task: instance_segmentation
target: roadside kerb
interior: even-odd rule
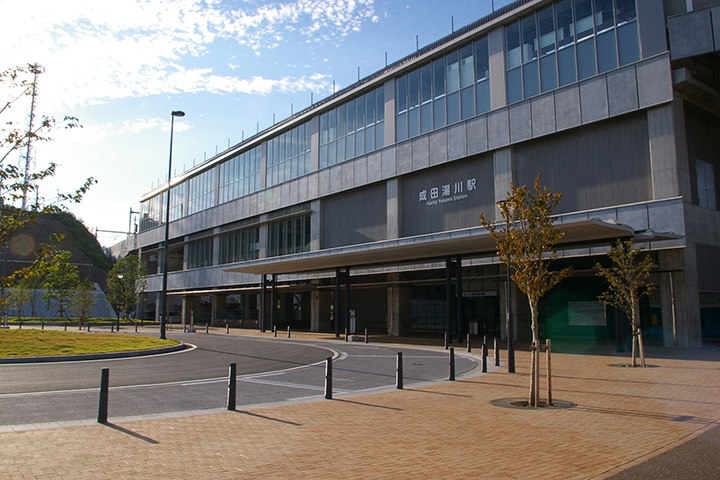
[[[127,351],[87,354],[46,356],[38,357],[16,357],[0,358],[0,364],[36,363],[55,362],[80,361],[87,360],[113,359],[135,357],[155,355],[177,352],[189,347],[185,343],[181,342],[180,344],[167,347],[163,347],[151,349]]]

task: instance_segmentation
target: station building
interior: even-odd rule
[[[115,247],[116,254],[138,253],[148,270],[147,301],[139,314],[159,318],[166,194],[170,193],[168,289],[171,317],[205,323],[287,328],[344,333],[345,326],[390,335],[450,334],[459,339],[468,333],[505,335],[508,311],[518,340],[530,338],[527,299],[507,282],[506,268],[496,258],[494,241],[479,224],[479,214],[502,221],[496,204],[505,198],[511,183],[531,186],[540,172],[543,184],[563,194],[555,227],[563,231],[557,266],[573,265],[574,274],[551,291],[541,304],[541,330],[546,337],[627,339],[628,321],[596,300],[605,287],[593,269],[616,239],[635,237],[654,260],[652,279],[658,289],[641,304],[643,334],[653,342],[690,348],[720,334],[720,188],[720,76],[720,1],[688,0],[519,0],[396,62],[221,153],[142,196],[140,232]]]

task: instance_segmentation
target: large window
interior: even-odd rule
[[[176,186],[171,189],[170,200],[171,201],[169,213],[170,213],[169,218],[171,222],[183,217],[184,213],[185,198],[185,194],[186,184],[182,183],[182,184]]]
[[[216,169],[213,168],[191,178],[187,181],[188,185],[188,201],[187,214],[190,215],[208,209],[215,205]]]
[[[268,141],[267,176],[266,181],[268,186],[273,186],[306,174],[310,172],[311,124],[307,122]]]
[[[505,44],[507,99],[508,103],[513,103],[639,60],[639,48],[635,4],[635,0],[560,0],[505,27]]]
[[[234,231],[219,236],[219,264],[225,264],[257,259],[259,254],[259,227],[255,227]]]
[[[487,36],[464,46],[432,62],[426,64],[396,79],[396,141],[401,141],[488,111],[490,107],[489,78],[489,66]]]
[[[141,232],[155,227],[161,225],[164,221],[163,212],[165,208],[166,198],[166,193],[162,193],[141,203],[141,211],[140,230]]]
[[[440,331],[446,329],[446,322],[447,308],[444,287],[436,286],[417,286],[412,288],[411,311],[411,329],[418,331]]]
[[[268,243],[267,256],[269,257],[285,255],[295,253],[306,252],[310,250],[311,224],[311,217],[309,213],[308,214],[296,216],[289,218],[276,221],[268,224]]]
[[[320,140],[319,167],[324,168],[375,150],[384,147],[385,143],[384,128],[384,87],[380,87],[341,105],[320,116]]]
[[[261,158],[260,147],[256,147],[233,157],[219,165],[219,203],[224,203],[252,193],[260,189],[260,178],[259,174]]]
[[[212,266],[213,248],[213,241],[212,237],[208,237],[189,242],[187,246],[187,259],[186,268],[189,269]]]

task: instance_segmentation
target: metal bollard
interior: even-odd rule
[[[487,373],[487,364],[488,350],[487,343],[483,343],[482,346],[482,373]]]
[[[325,399],[332,399],[332,357],[326,357],[325,383]]]
[[[396,389],[403,389],[403,367],[402,352],[397,352],[396,373]]]
[[[546,354],[547,376],[547,406],[553,406],[552,395],[552,384],[551,361],[551,340],[546,338]]]
[[[209,322],[206,322],[206,334],[210,333],[209,332]]]
[[[291,330],[289,325],[287,328],[287,338],[291,338]]]
[[[345,332],[345,340],[343,341],[347,342],[349,341],[348,330],[346,327]]]
[[[494,337],[494,365],[496,366],[500,366],[499,346],[498,339],[497,337]]]
[[[455,381],[455,363],[454,348],[450,346],[449,351],[449,360],[450,358],[449,367],[450,365],[449,381]]]
[[[46,322],[42,321],[41,324],[41,330],[44,330],[44,323]]]
[[[99,398],[98,419],[98,423],[107,423],[108,413],[108,403],[109,381],[109,368],[103,368],[101,375],[101,381]]]
[[[272,329],[273,333],[273,337],[277,337],[277,331],[276,327],[273,327]]]
[[[226,323],[226,334],[229,334],[229,323]]]
[[[135,332],[136,334],[138,330],[138,326],[136,322],[135,324]]]
[[[366,344],[369,343],[368,329],[366,327],[365,332],[365,342]]]
[[[447,336],[445,336],[444,343],[444,349],[447,350],[448,350],[449,346],[448,339],[447,341]]]
[[[467,348],[467,352],[471,352],[472,351],[471,344],[471,337],[470,333],[467,333],[466,340]]]
[[[67,323],[65,323],[64,326],[64,331],[67,331]]]
[[[236,408],[236,385],[237,367],[236,363],[230,363],[229,369],[228,388],[227,409],[233,412]]]

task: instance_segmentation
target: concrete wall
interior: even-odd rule
[[[542,183],[556,191],[563,192],[563,197],[555,213],[561,213],[643,201],[652,199],[652,182],[648,144],[647,122],[644,113],[636,113],[608,121],[587,126],[565,133],[525,143],[515,147],[514,166],[518,185],[532,185],[538,173],[542,173]]]
[[[354,190],[326,198],[322,202],[321,217],[321,248],[327,248],[364,243],[386,239],[387,229],[387,192],[384,184],[380,183]]]
[[[494,182],[492,156],[486,154],[439,168],[428,169],[402,178],[401,216],[402,220],[401,237],[410,236],[476,226],[480,223],[478,217],[480,212],[492,212],[494,205]]]
[[[700,55],[720,50],[720,7],[716,6],[667,18],[667,26],[671,57],[674,60]]]
[[[515,144],[669,102],[673,99],[669,55],[662,54],[643,61],[508,107],[501,107],[488,113],[371,153],[264,190],[173,222],[170,227],[170,238],[175,238],[187,232],[212,228],[244,218],[249,218],[286,207],[336,194],[345,191],[447,163],[469,156],[511,146]],[[146,246],[161,243],[164,237],[164,228],[160,227],[138,234],[138,246]]]

